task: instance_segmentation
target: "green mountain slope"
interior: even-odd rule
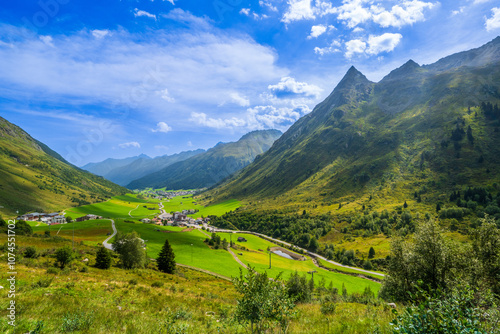
[[[195,156],[183,161],[171,165],[155,173],[150,174],[144,177],[130,183],[127,187],[131,189],[139,189],[149,187],[159,188],[166,187],[169,189],[189,189],[209,187],[226,178],[249,164],[259,155],[267,151],[273,143],[282,133],[277,130],[266,130],[264,131],[255,131],[247,134],[241,138],[238,142],[230,143],[220,143],[204,153]]]
[[[102,201],[111,196],[125,193],[126,189],[116,185],[100,177],[79,169],[69,164],[58,154],[32,137],[20,128],[0,117],[0,213],[9,215],[17,212],[61,210],[66,207]]]
[[[129,164],[118,168],[114,168],[103,176],[107,179],[117,184],[124,186],[135,180],[152,173],[156,172],[177,162],[183,161],[206,151],[202,149],[197,150],[187,151],[176,154],[157,157],[152,159],[150,158],[142,158],[135,160]]]
[[[468,185],[492,185],[499,180],[500,170],[499,121],[487,117],[479,106],[483,102],[500,103],[500,37],[482,47],[444,58],[432,65],[420,66],[412,61],[393,71],[378,83],[371,82],[353,66],[331,94],[310,113],[299,120],[261,157],[234,177],[204,196],[211,201],[234,198],[259,201],[259,207],[273,207],[308,208],[325,212],[339,209],[339,203],[350,203],[358,209],[363,204],[378,207],[401,205],[405,200],[413,202],[415,192],[421,195],[422,206],[436,205],[436,201],[443,200],[452,191]]]

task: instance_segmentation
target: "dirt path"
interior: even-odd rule
[[[133,215],[132,217],[131,212],[137,209],[139,209],[137,208],[141,205],[139,203],[136,208],[129,211],[129,213],[128,213],[131,218],[133,218]]]
[[[369,276],[364,275],[360,273],[351,273],[326,267],[319,264],[316,257],[312,256],[311,257],[313,264],[319,268],[333,272],[341,273],[343,274],[366,279],[379,283],[381,282],[381,279],[377,279]]]
[[[247,265],[244,264],[236,255],[229,247],[228,250],[228,251],[238,263],[246,269],[248,269]]]
[[[111,250],[113,250],[112,245],[107,242],[112,239],[116,234],[117,233],[117,229],[116,229],[114,220],[110,219],[110,220],[112,224],[113,234],[110,236],[104,241],[103,242],[103,246],[108,249]]]

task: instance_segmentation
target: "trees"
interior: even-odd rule
[[[95,267],[101,269],[109,269],[111,265],[112,261],[112,258],[110,253],[105,247],[101,246],[98,251],[96,255],[96,262]]]
[[[117,233],[113,246],[113,250],[117,252],[120,256],[120,259],[124,268],[128,269],[135,268],[143,268],[145,264],[146,260],[143,241],[140,239],[138,234],[135,231],[130,233],[125,234],[120,232]]]
[[[240,268],[240,276],[233,279],[236,290],[242,295],[237,300],[237,306],[234,315],[235,320],[243,324],[250,323],[251,333],[261,333],[267,330],[273,323],[277,323],[281,328],[282,333],[286,333],[289,325],[289,319],[294,314],[293,309],[295,306],[292,299],[288,296],[284,284],[280,279],[279,275],[275,280],[269,280],[266,273],[262,274],[255,272],[250,266],[246,275],[243,275],[243,271]]]
[[[373,247],[370,247],[368,255],[368,259],[373,259],[375,255],[375,251]]]
[[[477,268],[474,272],[477,278],[481,280],[491,287],[495,293],[500,294],[500,231],[497,227],[494,219],[487,215],[486,214],[485,218],[480,220],[481,225],[474,235],[473,242],[473,248],[477,258],[478,262]]]
[[[67,246],[60,248],[55,252],[57,262],[58,262],[61,268],[64,268],[73,258],[73,251],[71,247]]]
[[[172,249],[168,240],[169,239],[166,239],[157,259],[157,265],[159,270],[165,273],[172,274],[173,274],[176,268],[175,257],[175,255]]]
[[[449,240],[445,240],[443,233],[435,221],[429,220],[419,225],[412,241],[406,241],[401,238],[394,239],[391,246],[391,257],[388,268],[388,275],[384,281],[380,294],[383,298],[397,300],[408,300],[409,297],[408,292],[412,292],[414,284],[421,280],[424,284],[424,288],[430,291],[441,289],[445,290],[449,287],[449,283],[454,281],[458,278],[453,274],[458,274],[457,269],[463,264],[456,260],[461,256],[462,250]]]

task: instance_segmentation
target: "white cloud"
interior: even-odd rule
[[[491,1],[493,0],[474,0],[473,4],[474,3],[475,4],[479,4],[486,3]]]
[[[359,53],[364,53],[367,47],[366,43],[361,40],[357,39],[353,40],[351,40],[345,43],[346,49],[345,55],[347,58],[351,58],[354,54]]]
[[[286,23],[290,23],[294,21],[313,19],[317,18],[316,17],[313,10],[311,6],[311,0],[288,0],[289,7],[287,11],[283,16],[282,21]]]
[[[453,16],[464,13],[464,12],[466,8],[466,7],[463,6],[461,7],[458,8],[460,9],[452,11],[452,16]]]
[[[341,52],[340,46],[341,48],[341,44],[339,41],[335,40],[327,47],[322,48],[316,47],[314,48],[314,52],[319,55],[322,56],[329,54],[331,54]]]
[[[165,90],[158,91],[158,94],[160,94],[162,99],[166,101],[171,103],[175,102],[175,99],[172,97],[171,97],[169,92],[168,89],[163,89]]]
[[[266,7],[270,10],[274,12],[278,12],[278,10],[276,6],[275,6],[271,3],[267,1],[264,1],[260,0],[259,3],[260,6],[262,7]]]
[[[372,18],[372,14],[369,8],[365,8],[362,4],[366,2],[366,0],[344,0],[344,4],[337,8],[338,12],[338,19],[346,22],[349,28],[353,28],[360,24],[369,20]]]
[[[137,17],[142,17],[142,16],[151,18],[156,20],[156,15],[150,13],[142,10],[140,10],[137,8],[135,8],[134,11],[134,16]]]
[[[316,26],[312,26],[310,36],[309,34],[308,39],[316,38],[323,34],[327,31],[327,27],[323,25],[314,25]]]
[[[166,0],[167,1],[173,5],[175,5],[175,4],[174,0]],[[165,0],[164,0],[164,1],[165,1]]]
[[[290,97],[299,96],[316,97],[320,95],[322,91],[322,89],[315,85],[310,84],[303,82],[297,82],[294,78],[290,77],[283,77],[279,83],[275,85],[269,85],[268,88],[276,97]]]
[[[367,53],[371,55],[376,55],[383,52],[389,52],[394,50],[394,49],[399,43],[402,37],[402,35],[398,33],[394,34],[395,33],[384,33],[383,35],[377,36],[370,35],[368,41],[368,46]]]
[[[49,46],[54,47],[53,40],[54,39],[50,36],[41,36],[39,37],[41,41],[45,44]]]
[[[192,147],[193,145],[191,141],[188,141],[187,144],[188,147]]]
[[[363,32],[365,31],[364,29],[360,27],[355,27],[357,28],[354,28],[352,32],[355,33]]]
[[[167,123],[163,122],[158,122],[157,125],[156,129],[152,129],[151,131],[153,132],[157,132],[166,133],[172,131],[172,129]]]
[[[230,95],[232,102],[233,102],[243,107],[247,107],[250,106],[250,100],[245,97],[240,96],[238,93],[231,93]]]
[[[170,147],[163,145],[156,145],[154,146],[155,150],[162,151],[166,151],[170,149]]]
[[[495,30],[500,28],[500,8],[496,7],[491,9],[492,13],[493,14],[491,18],[487,19],[486,18],[485,24],[486,30],[489,31]]]
[[[278,108],[271,105],[267,105],[265,106],[258,106],[248,109],[247,122],[248,128],[253,130],[258,129],[280,129],[284,130],[297,121],[301,117],[312,110],[306,105],[301,105],[294,107],[282,107]]]
[[[110,31],[108,30],[98,30],[96,29],[91,31],[93,36],[98,39],[100,39],[104,37],[110,33]]]
[[[137,142],[126,142],[128,143],[123,143],[118,145],[118,147],[123,149],[134,148],[141,148],[141,145]]]
[[[425,20],[424,9],[431,9],[437,5],[429,2],[425,2],[417,0],[413,0],[411,1],[404,1],[400,4],[393,6],[390,11],[384,10],[372,5],[373,17],[373,21],[383,27],[397,27],[399,28],[406,25],[410,25],[417,22]]]
[[[249,16],[250,14],[250,9],[248,8],[242,8],[239,13],[244,15]]]
[[[192,112],[191,115],[190,121],[197,123],[197,124],[211,128],[222,129],[230,129],[236,127],[243,127],[246,125],[246,121],[242,119],[234,117],[226,119],[218,118],[211,118],[205,113]]]

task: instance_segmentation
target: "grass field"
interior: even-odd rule
[[[117,196],[105,202],[68,209],[66,211],[66,216],[70,216],[74,219],[89,214],[93,214],[108,218],[134,218],[139,219],[146,218],[150,218],[160,213],[157,203],[159,201],[151,201],[139,199],[134,195],[127,194],[129,195]],[[150,208],[156,208],[153,210],[149,210],[143,206]]]
[[[186,196],[181,196],[175,197],[167,201],[163,201],[165,212],[173,212],[192,209],[196,209],[200,211],[195,214],[189,216],[194,217],[198,217],[212,215],[220,216],[227,212],[232,211],[236,209],[240,206],[240,202],[236,200],[230,200],[206,207],[198,204],[192,197],[192,195],[188,195]]]
[[[51,235],[56,235],[70,239],[73,237],[73,225],[74,227],[74,237],[75,242],[83,241],[85,244],[94,245],[101,243],[107,238],[107,234],[112,233],[111,220],[90,220],[92,221],[77,222],[66,224],[48,226],[48,225],[40,223],[40,225],[32,227],[35,234],[44,234],[48,229],[51,233]]]
[[[302,275],[312,271],[317,271],[314,275],[315,284],[318,284],[323,281],[327,286],[331,281],[335,287],[341,291],[343,283],[350,294],[354,292],[361,293],[368,285],[373,292],[377,293],[380,288],[380,284],[369,280],[333,272],[318,268],[308,256],[306,261],[300,261],[288,259],[275,254],[271,254],[271,269],[269,269],[269,254],[266,248],[276,246],[276,245],[259,237],[249,234],[233,234],[232,239],[236,245],[247,248],[249,250],[235,250],[235,254],[244,254],[237,257],[244,263],[250,265],[260,272],[266,271],[270,277],[275,277],[282,271],[283,278],[287,279],[295,271]],[[226,233],[219,233],[220,237],[230,240],[230,234]],[[243,236],[248,242],[240,242],[236,241],[238,236]]]

